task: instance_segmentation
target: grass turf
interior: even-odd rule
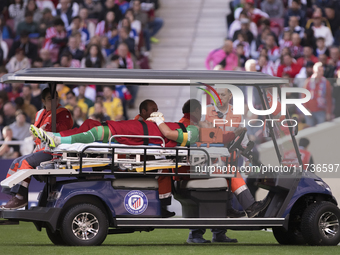
[[[21,221],[20,225],[0,226],[0,254],[33,254],[37,255],[42,254],[83,254],[126,254],[130,255],[137,254],[146,254],[150,255],[157,254],[196,254],[231,254],[250,254],[254,255],[259,254],[273,254],[277,255],[286,254],[326,254],[324,253],[338,254],[340,250],[340,246],[330,247],[288,246],[279,245],[276,241],[271,232],[261,231],[228,231],[228,237],[237,238],[240,243],[234,244],[186,244],[189,230],[183,229],[158,229],[151,232],[134,233],[130,234],[109,235],[101,246],[97,247],[70,247],[56,246],[51,243],[46,234],[45,229],[41,232],[37,231],[32,223],[22,223]],[[208,230],[204,237],[207,239],[212,239],[212,233]]]

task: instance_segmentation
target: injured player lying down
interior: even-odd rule
[[[168,122],[164,122],[163,114],[159,113],[152,113],[150,118],[145,121],[134,120],[120,121],[108,121],[103,125],[94,127],[86,132],[81,132],[67,136],[61,136],[64,134],[47,132],[42,129],[39,129],[32,125],[31,128],[32,133],[43,140],[52,148],[56,147],[60,144],[89,143],[101,141],[107,143],[112,135],[140,135],[159,136],[165,139],[165,147],[174,147],[178,145],[187,146],[198,141],[199,137],[199,131],[198,127],[194,125],[190,125],[185,128],[178,123]],[[116,137],[114,140],[118,143],[130,145],[144,145],[144,138]],[[161,140],[157,138],[149,138],[149,143],[156,144],[162,144]]]

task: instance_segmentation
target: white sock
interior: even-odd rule
[[[16,194],[15,197],[16,197],[20,200],[23,200],[23,196],[19,194]]]

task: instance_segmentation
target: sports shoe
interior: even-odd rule
[[[252,218],[256,216],[261,212],[266,209],[269,204],[271,200],[271,199],[268,195],[266,198],[260,201],[256,202],[255,202],[249,207],[245,210],[248,217],[248,218]]]
[[[189,243],[201,243],[199,244],[206,243],[211,243],[211,241],[209,240],[207,240],[202,237],[199,237],[195,238],[188,238],[186,242]]]
[[[11,210],[18,209],[24,207],[28,204],[28,202],[27,198],[21,199],[20,199],[15,196],[13,196],[7,203],[6,205],[2,205],[0,208],[0,210]]]
[[[34,136],[40,139],[42,139],[42,136],[40,132],[39,128],[35,127],[37,126],[31,125],[30,126],[30,130]]]
[[[159,39],[155,38],[156,37],[151,37],[150,40],[152,43],[159,43]]]
[[[217,242],[222,243],[220,242],[227,243],[237,243],[238,241],[237,239],[233,239],[228,237],[224,235],[223,238],[214,238],[212,239],[212,243],[216,243]]]
[[[176,214],[175,212],[171,212],[166,209],[167,208],[162,207],[161,210],[161,214],[162,218],[167,218],[175,216]]]
[[[227,217],[234,218],[238,218],[247,216],[245,215],[247,214],[243,211],[236,210],[233,208],[231,208],[227,210]]]
[[[49,134],[45,131],[43,129],[39,128],[39,130],[42,136],[42,140],[51,148],[55,148],[58,144],[55,143],[54,139],[54,135],[52,135],[52,133],[48,132],[51,134]]]

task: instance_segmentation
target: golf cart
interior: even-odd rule
[[[240,145],[246,133],[242,132],[226,147],[210,131],[206,137],[209,141],[188,147],[179,146],[171,148],[147,144],[139,146],[129,146],[110,142],[106,144],[101,143],[70,145],[62,144],[53,150],[63,156],[51,162],[42,162],[38,169],[21,170],[1,182],[2,187],[12,187],[28,177],[33,176],[45,182],[44,189],[40,192],[38,206],[19,210],[0,210],[0,218],[3,218],[2,224],[13,224],[23,221],[33,222],[39,232],[45,227],[49,238],[55,245],[100,245],[109,234],[131,233],[137,231],[151,231],[157,228],[224,228],[236,230],[260,230],[272,227],[275,238],[282,244],[337,245],[340,241],[339,219],[340,211],[328,185],[314,173],[301,170],[302,163],[298,147],[295,139],[296,129],[279,125],[276,121],[273,125],[266,125],[265,129],[273,143],[277,156],[277,166],[287,167],[288,171],[260,171],[256,176],[256,185],[268,191],[271,201],[268,207],[255,218],[228,218],[227,212],[228,208],[227,201],[232,195],[228,185],[236,172],[226,172],[222,174],[213,174],[209,171],[196,173],[195,169],[210,166],[220,167],[230,165],[238,167],[237,161],[219,160],[223,158],[232,158],[231,154],[235,152],[247,158],[252,163],[253,159],[251,151],[253,144],[249,142],[246,147]],[[1,78],[1,83],[48,83],[52,92],[52,130],[55,130],[56,102],[55,96],[57,84],[77,85],[82,84],[111,85],[118,84],[152,86],[190,86],[194,88],[206,84],[214,86],[232,84],[240,88],[253,87],[258,95],[263,110],[272,108],[267,95],[277,89],[280,95],[280,87],[288,81],[259,73],[241,72],[188,71],[122,70],[55,68],[21,70],[13,74],[7,74]],[[173,182],[173,195],[182,205],[182,218],[161,218],[158,183],[154,176],[167,176],[176,177],[177,181]],[[173,168],[172,173],[156,172],[151,170]],[[286,117],[288,125],[293,123],[288,114],[279,117],[282,122]],[[181,167],[192,167],[190,173],[181,173]],[[267,119],[276,119],[268,113]],[[139,138],[151,138],[144,136]]]

